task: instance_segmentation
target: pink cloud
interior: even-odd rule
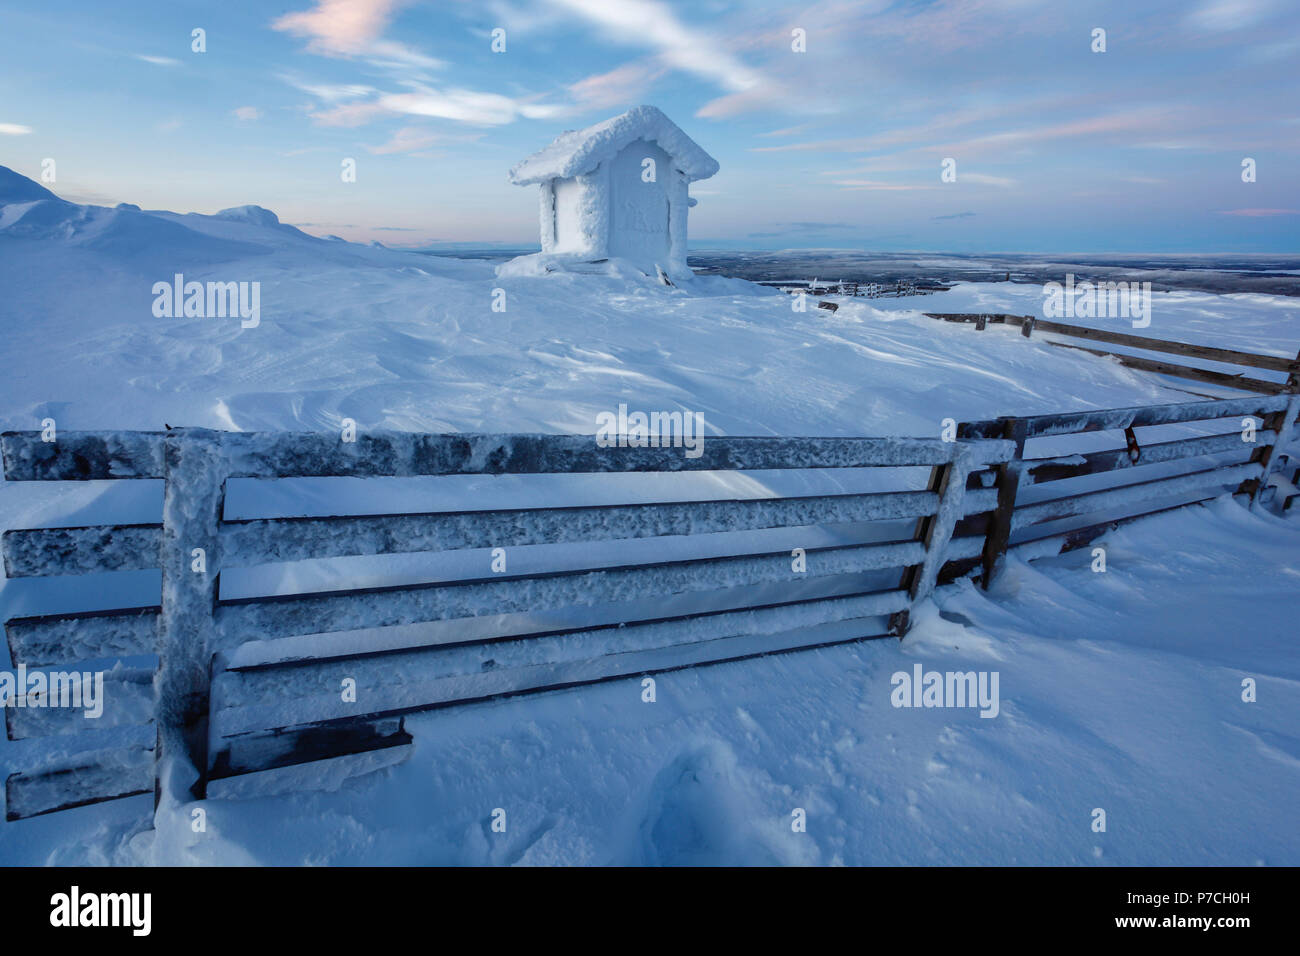
[[[316,6],[310,10],[285,14],[272,23],[274,29],[312,38],[308,49],[328,54],[349,55],[364,52],[382,33],[403,0],[317,0]]]

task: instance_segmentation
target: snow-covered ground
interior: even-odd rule
[[[0,862],[587,863],[636,862],[1300,863],[1293,805],[1300,778],[1300,656],[1293,641],[1300,598],[1300,525],[1222,501],[1145,521],[1108,536],[1108,573],[1092,574],[1086,553],[1011,565],[987,595],[961,582],[923,608],[908,639],[842,647],[664,675],[656,704],[642,704],[637,680],[427,715],[407,721],[417,746],[405,764],[322,791],[209,803],[208,833],[191,835],[187,819],[140,833],[145,797],[0,826]],[[942,420],[1189,400],[1185,386],[995,326],[983,333],[923,317],[918,310],[1039,312],[1038,286],[969,284],[923,299],[843,301],[838,312],[792,310],[790,297],[742,281],[702,277],[672,288],[626,274],[525,276],[478,261],[451,260],[309,237],[252,206],[210,216],[73,206],[0,167],[0,429],[33,429],[53,417],[61,430],[189,425],[242,430],[332,430],[350,417],[363,429],[596,432],[597,415],[618,408],[703,412],[710,435],[937,435]],[[1300,344],[1297,299],[1157,292],[1147,335],[1291,356]],[[0,528],[158,518],[159,490],[37,484],[0,487]],[[994,720],[961,710],[893,709],[889,677],[918,663],[939,671],[998,670],[1003,706]],[[260,319],[155,317],[153,285],[184,280],[261,283]],[[79,605],[113,585],[90,580],[3,582],[0,616]],[[21,765],[20,745],[0,744],[0,772]],[[508,811],[506,835],[485,825],[495,807]],[[1241,678],[1257,679],[1258,702],[1241,702]],[[790,831],[793,808],[807,810],[808,833]],[[1107,833],[1091,832],[1093,808],[1107,810]],[[508,494],[545,497],[537,485],[515,484]]]

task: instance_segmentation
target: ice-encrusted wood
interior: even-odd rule
[[[885,493],[824,495],[774,499],[737,499],[646,504],[323,518],[261,519],[227,523],[222,527],[228,564],[250,564],[338,556],[518,546],[710,533],[911,518],[933,514],[939,498],[931,492],[889,492]]]
[[[934,439],[880,438],[706,437],[699,457],[688,458],[682,448],[632,448],[598,447],[593,436],[376,433],[358,435],[355,442],[345,443],[332,434],[231,433],[224,438],[231,460],[233,477],[413,476],[426,475],[645,472],[838,468],[931,465],[951,461],[955,444]],[[994,442],[980,448],[989,461],[1009,453]]]
[[[94,659],[106,659],[154,654],[158,648],[158,607],[148,607],[123,610],[14,618],[4,622],[12,663],[34,667],[52,666]]]
[[[6,819],[11,821],[106,800],[146,793],[153,788],[154,754],[150,749],[136,747],[81,754],[66,766],[11,774],[6,780]]]
[[[155,706],[152,670],[119,666],[104,673],[102,687],[102,710],[98,716],[88,716],[86,707],[35,706],[28,700],[23,707],[13,706],[5,708],[6,732],[10,741],[55,735],[89,734],[124,726],[138,726],[153,723]]]
[[[926,438],[784,437],[704,437],[699,458],[687,457],[685,448],[601,448],[590,435],[373,432],[357,435],[355,442],[343,442],[338,435],[325,433],[206,433],[205,441],[216,442],[232,462],[229,477],[263,478],[337,476],[402,477],[429,475],[639,472],[875,467],[943,464],[951,459],[955,443]],[[7,480],[73,480],[164,477],[163,444],[167,434],[180,435],[179,431],[164,434],[131,432],[63,433],[55,443],[42,442],[39,432],[7,432],[2,438]],[[1014,452],[1007,442],[989,441],[975,444],[978,460],[988,464],[1007,460]]]
[[[1227,400],[1181,403],[1153,406],[1143,406],[1024,417],[1027,438],[1101,430],[1121,430],[1131,426],[1146,426],[1262,414],[1286,408],[1290,395],[1261,396]],[[958,434],[965,439],[996,438],[1003,434],[1004,420],[962,423]]]
[[[162,525],[150,524],[15,530],[5,532],[0,542],[3,551],[5,574],[9,578],[38,576],[42,577],[157,568]]]
[[[806,550],[806,573],[793,572],[790,552],[650,564],[632,567],[495,578],[369,590],[248,599],[221,605],[217,613],[224,649],[251,640],[479,616],[611,604],[638,599],[877,570],[921,563],[925,550],[918,541],[891,544],[842,546]]]
[[[0,436],[0,444],[6,480],[76,480],[150,478],[164,478],[163,441],[164,433],[122,431],[90,432],[58,432],[54,442],[43,442],[40,431],[7,432]]]
[[[421,670],[393,684],[364,685],[365,699],[353,704],[344,704],[334,688],[295,702],[291,710],[302,721],[323,721],[363,714],[409,713],[454,703],[463,703],[503,695],[564,688],[619,677],[644,674],[771,653],[888,635],[888,617],[879,616],[841,620],[771,633],[724,632],[713,638],[689,643],[644,647],[570,660],[550,661],[443,676],[437,670]],[[227,708],[217,715],[220,733],[225,736],[248,732],[266,725],[286,709],[274,703]]]
[[[159,629],[160,665],[156,679],[159,730],[158,793],[163,800],[185,799],[182,788],[192,788],[192,795],[201,797],[207,764],[207,721],[210,658],[216,646],[214,614],[218,577],[222,562],[219,532],[226,477],[230,473],[219,433],[189,428],[170,432],[166,439],[167,484],[164,499],[161,556],[162,599]],[[194,563],[201,549],[203,564]]]
[[[1068,470],[1082,474],[1136,468],[1146,465],[1233,452],[1246,452],[1275,441],[1275,432],[1265,429],[1255,432],[1255,443],[1245,442],[1240,431],[1219,435],[1194,437],[1140,446],[1138,460],[1134,461],[1126,448],[1059,457],[1026,460],[1021,477],[1022,486],[1054,480],[1053,471]],[[1073,473],[1060,477],[1075,477]]]
[[[1156,480],[1018,507],[1013,515],[1011,528],[1016,531],[1028,526],[1055,519],[1159,500],[1201,489],[1217,487],[1230,488],[1261,474],[1263,468],[1258,462],[1209,470],[1186,475]]]

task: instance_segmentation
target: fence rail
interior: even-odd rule
[[[5,781],[9,820],[152,791],[156,801],[203,797],[209,783],[238,775],[406,746],[405,715],[446,706],[862,639],[906,634],[910,610],[940,582],[979,569],[986,586],[1008,547],[1058,539],[1068,548],[1120,520],[1232,491],[1256,498],[1287,458],[1281,447],[1296,432],[1297,396],[1280,395],[965,423],[954,442],[904,438],[714,438],[696,459],[670,448],[599,448],[590,436],[377,434],[346,443],[326,435],[221,433],[191,428],[159,433],[69,433],[45,443],[37,432],[0,435],[6,480],[164,480],[160,523],[8,530],[0,548],[10,579],[161,570],[158,604],[12,618],[4,624],[12,663],[34,669],[119,661],[106,675],[104,714],[92,724],[77,711],[44,708],[5,713],[9,739],[59,738],[56,754]],[[912,468],[929,475],[924,486],[825,494],[368,515],[235,519],[224,516],[227,483],[233,478],[380,477],[714,471],[771,472],[865,468],[908,486]],[[726,553],[671,553],[620,565],[598,563],[416,583],[246,597],[222,596],[221,571],[287,562],[353,556],[443,553],[482,562],[478,549],[653,541],[726,541]],[[1026,442],[1092,432],[1124,432],[1124,447],[1026,458]],[[1225,421],[1224,431],[1148,442],[1135,429]],[[771,543],[776,532],[808,540],[797,550]],[[345,677],[364,690],[354,701],[338,693]],[[1262,420],[1245,443],[1242,417]],[[1192,468],[1165,475],[1160,466]]]
[[[990,512],[974,515],[955,531],[954,541],[975,536],[984,543],[979,559],[956,559],[946,564],[941,580],[950,580],[979,566],[985,587],[991,582],[997,563],[1010,547],[1058,541],[1063,550],[1080,547],[1115,525],[1174,507],[1208,500],[1226,492],[1243,493],[1254,499],[1269,488],[1269,478],[1287,455],[1284,446],[1295,439],[1300,396],[1285,394],[1235,399],[1009,418],[960,424],[957,436],[966,440],[1000,437],[1013,442],[1017,453],[989,476],[997,490],[997,507]],[[1028,441],[1096,433],[1112,432],[1123,446],[1074,454],[1028,457],[1024,451]],[[1149,443],[1146,430],[1188,424],[1217,431]],[[1170,473],[1169,464],[1181,469]]]
[[[1149,358],[1144,356],[1047,340],[1051,345],[1079,350],[1114,359],[1131,368],[1239,390],[1271,394],[1294,392],[1300,379],[1300,355],[1290,358],[1185,343],[1052,321],[1035,317],[1001,313],[924,313],[929,317],[950,322],[973,324],[980,332],[995,323],[1019,327],[1023,336],[1030,337],[1036,331],[1145,351],[1204,360],[1232,366],[1286,373],[1287,378],[1281,382],[1255,377],[1245,372],[1226,372]]]

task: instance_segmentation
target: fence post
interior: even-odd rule
[[[184,800],[186,791],[197,800],[205,796],[208,755],[209,665],[215,646],[215,609],[221,560],[219,530],[228,470],[219,433],[204,429],[175,429],[165,439],[166,479],[161,550],[162,594],[159,628],[160,662],[155,684],[158,702],[158,735],[155,771],[155,807],[163,799]]]
[[[910,606],[914,606],[930,595],[935,588],[938,575],[947,558],[947,548],[956,524],[962,518],[966,485],[974,460],[970,450],[962,445],[956,445],[951,462],[932,469],[929,489],[939,494],[939,504],[936,513],[925,518],[919,531],[919,537],[925,548],[923,564],[909,568],[904,585],[908,591]],[[899,612],[897,621],[891,620],[892,632],[902,638],[910,626],[910,612]]]
[[[1257,449],[1251,456],[1251,462],[1259,462],[1262,467],[1260,477],[1247,481],[1251,509],[1261,503],[1267,490],[1269,478],[1276,469],[1281,450],[1286,444],[1295,425],[1300,408],[1300,394],[1293,394],[1286,408],[1264,418],[1264,430],[1273,430],[1275,437],[1270,444]]]
[[[992,516],[986,536],[982,562],[983,568],[982,585],[985,590],[989,588],[997,563],[1007,550],[1022,467],[1027,427],[1026,422],[1019,418],[1003,418],[1003,438],[1013,441],[1015,445],[1014,458],[998,466],[997,479],[998,496],[996,509]]]

